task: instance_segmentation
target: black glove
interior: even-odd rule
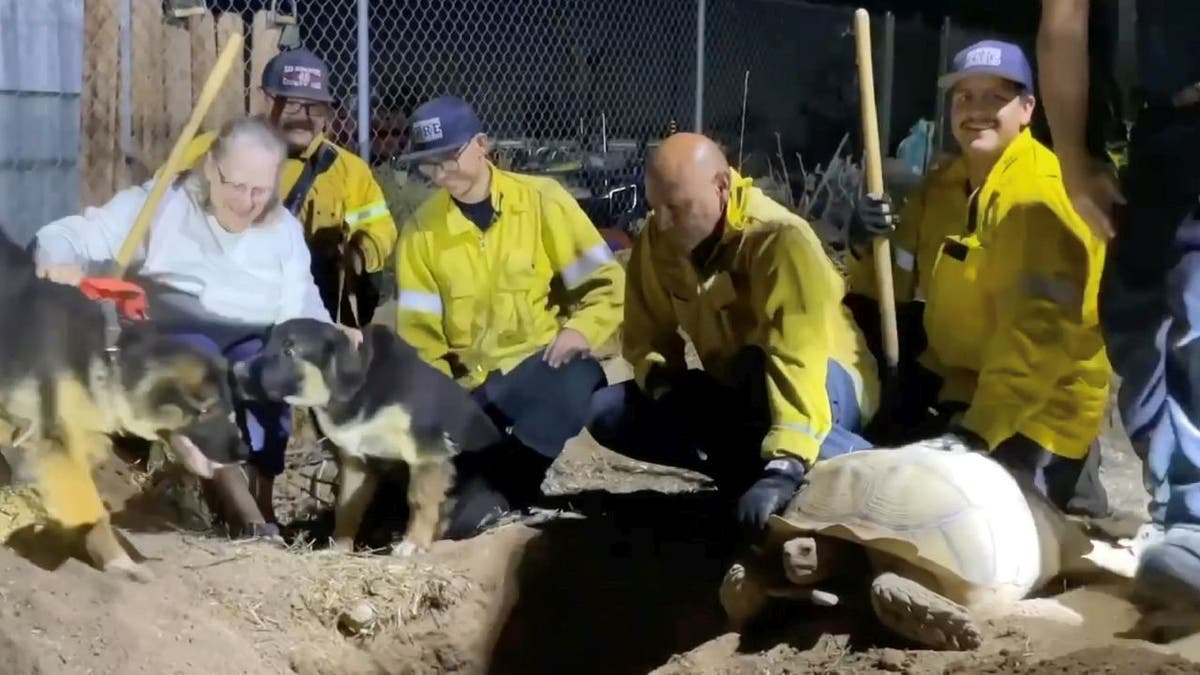
[[[657,400],[669,392],[674,388],[674,384],[673,380],[663,367],[655,365],[651,367],[644,379],[645,386],[643,391],[651,400]]]
[[[805,473],[804,466],[798,459],[787,458],[774,460],[768,463],[762,476],[740,497],[737,508],[738,520],[744,527],[758,533],[763,530],[769,517],[783,509],[799,488]]]
[[[890,197],[886,192],[881,195],[866,194],[859,200],[853,217],[850,224],[850,240],[857,244],[862,244],[876,237],[889,237],[898,225],[900,221],[899,215],[893,208]]]

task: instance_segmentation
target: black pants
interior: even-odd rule
[[[1066,458],[1046,451],[1033,441],[1019,434],[1001,443],[990,455],[1006,467],[1014,476],[1032,486],[1049,499],[1053,504],[1067,513],[1097,517],[1107,516],[1110,511],[1106,491],[1100,480],[1101,447],[1098,441],[1092,443],[1085,458],[1078,460]]]
[[[504,443],[480,451],[460,453],[455,459],[458,476],[454,493],[457,501],[445,537],[453,539],[471,536],[488,516],[529,505],[540,495],[540,487],[547,471],[569,440],[580,433],[588,419],[592,394],[606,383],[605,374],[598,362],[590,358],[578,358],[555,369],[542,360],[543,350],[538,350],[506,374],[494,372],[471,394],[505,436]]]
[[[928,407],[936,403],[938,391],[941,385],[940,379],[921,366],[918,360],[928,344],[923,325],[924,302],[897,303],[896,309],[899,344],[899,362],[896,372],[888,372],[883,350],[881,321],[878,302],[866,296],[850,293],[843,300],[863,334],[869,349],[879,365],[883,393],[880,407],[871,423],[864,431],[864,437],[877,444],[890,445],[916,440],[910,433],[924,418]]]
[[[341,305],[340,324],[352,327],[363,327],[370,323],[381,301],[379,286],[383,278],[382,272],[361,275],[356,277],[348,272],[343,280],[341,298],[338,297],[340,259],[336,256],[323,255],[314,250],[312,254],[311,270],[323,303],[332,318],[337,319],[339,301]],[[351,304],[352,297],[357,307],[357,323]]]
[[[651,400],[631,379],[599,390],[592,398],[592,415],[588,427],[593,438],[607,449],[637,460],[694,471],[712,478],[720,490],[740,495],[763,475],[762,443],[772,427],[767,378],[768,357],[760,347],[746,347],[731,360],[729,382],[718,381],[705,371],[692,369],[674,377],[666,394]],[[819,445],[818,460],[872,447],[859,434],[862,416],[851,374],[833,359],[829,359],[825,384],[832,427]]]

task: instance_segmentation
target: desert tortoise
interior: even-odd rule
[[[805,598],[818,604],[833,605],[839,598],[814,586],[836,574],[848,574],[864,549],[869,567],[871,605],[883,625],[906,638],[933,649],[973,649],[983,641],[978,621],[1014,614],[1077,624],[1083,620],[1076,612],[1052,599],[1025,599],[1058,575],[1106,572],[1132,578],[1137,563],[1133,553],[1105,542],[1089,539],[1082,526],[1070,520],[1035,491],[1023,489],[1006,469],[984,454],[918,443],[898,448],[862,451],[824,460],[809,471],[802,489],[783,512],[769,520],[765,548],[755,557],[733,564],[719,589],[721,602],[735,628],[755,616],[771,596]]]

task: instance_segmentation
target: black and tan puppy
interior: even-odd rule
[[[363,328],[363,343],[357,346],[334,325],[307,319],[293,319],[274,327],[264,351],[254,359],[233,366],[239,393],[247,398],[281,401],[297,407],[313,409],[322,432],[339,449],[340,483],[335,514],[334,546],[350,551],[365,511],[374,494],[379,476],[368,466],[368,459],[405,462],[409,469],[408,503],[410,515],[402,548],[408,552],[426,547],[440,535],[446,493],[454,478],[453,457],[456,451],[473,452],[499,442],[502,436],[484,412],[458,384],[422,360],[414,348],[385,326],[373,325]]]
[[[66,530],[82,533],[87,552],[96,566],[144,581],[151,575],[131,558],[118,541],[91,474],[92,467],[110,451],[113,435],[131,435],[150,440],[169,439],[173,451],[189,470],[209,477],[216,466],[239,461],[245,453],[233,416],[226,363],[156,333],[148,323],[118,323],[78,289],[37,278],[31,255],[0,235],[0,443],[17,446],[26,452],[49,516]]]

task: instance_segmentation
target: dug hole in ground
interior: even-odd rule
[[[1130,636],[1139,616],[1118,588],[1063,588],[1060,597],[1083,614],[1085,625],[1071,628],[1034,620],[1007,620],[986,625],[989,640],[974,653],[917,651],[881,630],[871,614],[797,604],[775,607],[758,627],[742,635],[727,631],[716,590],[734,552],[726,509],[703,477],[627,460],[596,445],[586,433],[573,440],[547,477],[543,507],[555,514],[538,523],[508,524],[464,542],[437,542],[430,552],[406,558],[375,554],[338,555],[306,542],[329,531],[328,488],[312,478],[320,467],[319,456],[296,451],[276,489],[278,514],[303,535],[286,550],[262,543],[234,543],[207,528],[207,513],[193,487],[173,470],[114,458],[97,470],[97,478],[115,521],[157,577],[144,586],[102,574],[47,538],[35,492],[18,479],[0,493],[0,649],[0,671],[7,674],[280,673],[347,675],[386,673],[616,674],[769,673],[1129,673],[1144,674],[1200,672],[1200,636],[1157,645]],[[1102,474],[1114,507],[1130,530],[1146,512],[1141,469],[1118,425],[1105,430]],[[368,525],[386,537],[402,516],[377,503]],[[629,377],[628,365],[610,356],[605,365],[612,382]]]

